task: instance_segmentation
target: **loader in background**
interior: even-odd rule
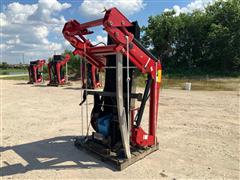
[[[46,61],[47,60],[37,60],[35,61],[30,61],[30,64],[28,68],[29,77],[29,81],[28,84],[31,84],[43,82],[43,66],[45,65]]]

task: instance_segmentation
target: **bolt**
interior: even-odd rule
[[[116,31],[114,34],[115,37],[118,37],[119,35],[118,31],[117,33]]]
[[[111,26],[113,25],[113,22],[112,21],[108,21],[108,25]]]

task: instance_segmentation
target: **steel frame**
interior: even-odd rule
[[[39,79],[37,76],[37,70],[38,70],[43,67],[46,62],[46,60],[42,59],[44,60],[40,60],[32,61],[30,62],[30,65],[28,68],[29,76],[29,80],[28,84],[39,83],[43,81],[43,76],[41,75]],[[33,74],[33,80],[32,77],[32,72]],[[31,63],[33,63],[35,64],[31,64]],[[32,71],[31,69],[32,67]]]
[[[68,54],[67,53],[65,57],[62,61],[56,62],[56,64],[52,64],[52,62],[49,62],[48,65],[49,81],[48,85],[58,86],[59,85],[63,85],[66,81],[66,79],[65,78],[61,78],[60,74],[60,70],[62,66],[64,66],[69,60],[70,62],[70,55]],[[57,81],[58,82],[54,82],[52,79],[52,74],[51,69],[53,65],[57,66],[56,67]]]
[[[111,54],[120,53],[129,58],[129,59],[142,73],[147,74],[152,78],[152,81],[150,91],[150,100],[149,123],[149,132],[147,133],[139,126],[134,125],[131,129],[132,134],[131,139],[131,143],[134,145],[144,147],[149,146],[156,145],[156,132],[158,112],[158,106],[159,92],[161,81],[161,65],[160,61],[156,58],[141,45],[126,28],[132,26],[132,24],[119,10],[115,8],[111,8],[106,11],[104,18],[89,22],[81,24],[75,20],[71,20],[66,23],[62,31],[64,36],[66,40],[68,40],[75,49],[72,53],[85,57],[88,61],[90,63],[98,68],[104,68],[105,64],[105,56]],[[114,42],[115,44],[111,45],[101,46],[95,46],[84,36],[93,33],[89,28],[102,25],[104,30],[105,30]],[[119,92],[118,95],[122,95]]]

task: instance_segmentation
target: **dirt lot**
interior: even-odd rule
[[[121,172],[115,171],[111,167],[76,149],[73,144],[72,139],[74,136],[81,135],[81,127],[80,118],[81,112],[79,107],[80,97],[79,84],[74,84],[68,87],[48,87],[44,85],[35,86],[31,85],[26,85],[24,81],[14,81],[0,80],[2,86],[1,103],[2,115],[2,141],[0,149],[2,162],[0,171],[3,179],[15,178],[22,179],[35,179],[39,178],[50,179],[85,179],[89,178],[114,179],[134,179],[167,178],[171,179],[188,178],[239,179],[239,141],[240,137],[239,132],[239,97],[239,92],[233,91],[190,91],[162,89],[159,105],[159,121],[157,134],[160,144],[160,150],[150,155]],[[146,111],[143,126],[146,126],[146,122],[148,115]],[[92,100],[89,100],[89,104],[92,104]]]

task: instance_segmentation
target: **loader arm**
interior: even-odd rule
[[[32,61],[31,60],[30,65],[28,69],[29,73],[29,82],[28,82],[29,84],[34,83],[38,83],[42,82],[42,77],[43,79],[42,74],[38,79],[38,75],[37,73],[40,68],[42,68],[46,61],[47,60],[42,59],[44,60],[40,60]]]
[[[69,61],[70,61],[70,55],[68,54],[67,53],[63,59],[63,56],[61,55],[54,55],[52,61],[48,63],[48,67],[49,79],[50,80],[48,85],[51,86],[56,86],[64,84],[66,81],[64,77],[61,77],[61,70],[64,65]]]
[[[94,65],[99,68],[104,68],[106,55],[116,54],[116,52],[121,52],[124,56],[128,56],[130,61],[144,74],[148,74],[150,79],[149,90],[147,96],[150,95],[149,129],[149,133],[147,134],[140,128],[140,123],[136,124],[134,128],[132,128],[132,135],[131,139],[134,144],[141,146],[150,146],[156,143],[156,130],[158,110],[158,103],[159,93],[161,78],[161,65],[160,61],[151,54],[148,50],[143,47],[139,41],[135,39],[133,34],[128,31],[127,28],[133,25],[119,10],[115,8],[110,9],[106,10],[104,18],[89,22],[81,24],[75,20],[71,20],[66,23],[62,31],[64,36],[66,40],[68,40],[75,49],[73,53],[87,58],[88,62]],[[95,46],[87,39],[83,36],[93,33],[89,28],[99,26],[102,25],[104,30],[105,30],[114,42],[115,43],[111,45],[101,46]],[[129,44],[129,47],[126,45]]]

